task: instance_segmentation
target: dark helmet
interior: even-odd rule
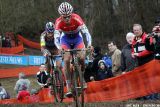
[[[45,30],[49,33],[53,33],[54,31],[54,24],[51,22],[47,22],[45,28]]]

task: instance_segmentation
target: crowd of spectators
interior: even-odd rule
[[[151,34],[148,34],[144,32],[142,26],[139,24],[133,24],[133,28],[132,31],[134,32],[128,32],[126,35],[126,45],[123,46],[122,50],[118,49],[118,48],[115,41],[109,41],[106,45],[108,48],[108,53],[107,55],[102,53],[101,51],[101,47],[97,46],[95,46],[93,51],[92,54],[92,61],[89,61],[86,68],[85,77],[87,81],[90,81],[88,77],[88,76],[93,78],[94,76],[94,80],[99,80],[98,71],[100,68],[100,66],[98,66],[100,60],[102,63],[102,59],[105,63],[105,67],[106,66],[109,66],[109,62],[108,65],[107,65],[105,60],[102,58],[105,56],[109,57],[111,60],[112,67],[109,69],[111,70],[114,77],[125,73],[131,71],[136,67],[143,65],[148,62],[155,58],[157,59],[160,58],[160,38],[159,40],[160,34],[160,16],[156,21]]]
[[[92,59],[87,65],[86,70],[84,75],[86,82],[103,80],[104,79],[110,78],[125,74],[126,73],[131,71],[135,68],[139,66],[141,66],[150,61],[154,59],[160,59],[160,17],[155,21],[155,25],[152,30],[152,33],[148,34],[143,31],[142,25],[138,24],[133,24],[133,27],[132,32],[128,32],[126,35],[126,39],[127,43],[125,46],[123,46],[122,50],[118,49],[118,48],[115,41],[109,41],[108,44],[106,44],[108,48],[108,52],[107,56],[110,57],[112,63],[112,67],[110,68],[106,67],[109,66],[109,63],[106,64],[106,61],[102,58],[107,55],[101,52],[101,47],[97,46],[95,46],[92,54],[93,58]],[[150,100],[159,99],[157,93],[155,93],[150,95],[139,98],[137,99]]]

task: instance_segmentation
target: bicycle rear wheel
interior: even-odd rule
[[[55,100],[55,102],[62,102],[64,98],[64,85],[62,72],[60,70],[56,70],[55,72],[54,70],[54,75],[52,81],[53,84],[51,88],[52,88]]]
[[[83,83],[83,77],[82,79],[83,75],[81,71],[79,66],[75,66],[75,71],[73,73],[73,82],[71,83],[75,83],[73,85],[73,96],[76,106],[77,107],[84,107],[84,98]]]

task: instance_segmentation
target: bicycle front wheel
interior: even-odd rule
[[[62,72],[59,70],[55,70],[54,73],[53,84],[52,88],[54,92],[53,91],[54,97],[56,102],[62,102],[64,98],[64,85]]]
[[[84,107],[84,97],[83,82],[83,73],[81,71],[79,66],[75,66],[75,71],[73,73],[73,77],[74,75],[73,79],[74,77],[73,82],[74,83],[73,90],[73,96],[76,106],[77,107]]]

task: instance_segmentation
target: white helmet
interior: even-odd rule
[[[62,15],[69,15],[73,12],[73,8],[68,2],[65,2],[61,3],[61,4],[58,9],[59,14]]]

